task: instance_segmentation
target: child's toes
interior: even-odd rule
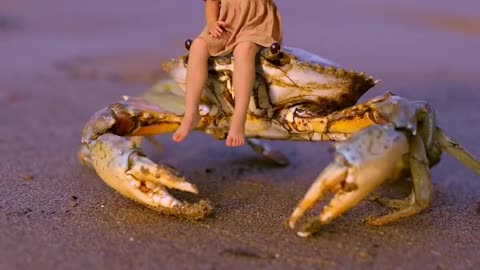
[[[233,146],[233,141],[232,137],[228,136],[226,140],[226,146],[230,147]]]
[[[172,140],[176,142],[180,142],[181,141],[183,136],[178,132],[179,133],[174,133],[172,137]]]
[[[235,146],[238,147],[243,145],[242,138],[243,137],[237,137],[236,140]]]

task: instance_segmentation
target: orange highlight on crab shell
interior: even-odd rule
[[[369,126],[376,124],[376,123],[372,121],[369,117],[365,116],[361,116],[359,117],[355,117],[351,119],[348,119],[336,121],[329,126],[328,132],[333,133],[355,133]]]
[[[132,136],[150,136],[163,134],[170,133],[174,132],[179,126],[179,123],[162,123],[162,124],[145,127],[140,128],[133,133]]]

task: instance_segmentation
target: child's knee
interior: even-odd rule
[[[208,52],[208,49],[207,44],[205,40],[201,38],[196,38],[192,43],[190,50],[199,50]]]
[[[260,47],[256,44],[253,42],[248,41],[244,41],[237,44],[234,49],[234,55],[237,54],[256,54],[259,50]]]

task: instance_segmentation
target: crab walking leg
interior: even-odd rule
[[[404,199],[391,199],[383,197],[376,197],[372,199],[369,199],[369,200],[377,203],[383,206],[388,208],[397,210],[402,209],[409,206],[414,202],[415,198],[414,193],[412,193],[408,198]],[[368,223],[369,219],[371,219],[372,218],[367,218],[366,222]]]
[[[447,136],[445,132],[438,127],[435,132],[435,141],[441,149],[445,151],[467,167],[472,170],[476,173],[480,175],[480,164],[470,153],[465,150],[457,143]]]
[[[437,128],[436,125],[436,116],[432,108],[426,103],[422,102],[418,102],[418,103],[421,108],[420,112],[420,116],[422,120],[422,127],[420,127],[419,132],[422,137],[425,146],[427,150],[427,155],[428,157],[430,153],[428,153],[432,148],[434,143],[434,135]]]
[[[247,144],[257,153],[264,156],[270,160],[281,166],[286,166],[289,164],[289,160],[285,157],[285,155],[278,150],[274,149],[271,148],[268,143],[266,143],[258,139],[250,138],[246,140]]]
[[[408,217],[419,213],[425,209],[430,205],[432,198],[432,187],[431,178],[429,170],[429,162],[425,150],[425,146],[421,137],[418,135],[412,137],[410,141],[410,155],[409,160],[413,183],[413,193],[411,196],[410,204],[390,214],[376,218],[370,218],[366,220],[367,224],[372,225],[384,225],[398,220],[402,218]]]
[[[336,162],[335,163],[328,165],[312,185],[298,205],[290,217],[288,222],[289,227],[293,229],[300,218],[320,200],[324,197],[326,192],[335,190],[338,185],[345,180],[349,168],[345,166]]]
[[[159,152],[163,152],[165,150],[161,143],[156,140],[155,139],[153,136],[147,136],[145,137]]]

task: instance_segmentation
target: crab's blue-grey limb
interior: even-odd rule
[[[422,138],[419,134],[415,136],[411,137],[409,151],[409,163],[413,184],[412,194],[404,201],[403,206],[399,199],[397,202],[393,201],[390,203],[386,203],[389,201],[384,199],[384,205],[387,206],[391,205],[396,210],[389,214],[379,217],[372,217],[367,219],[366,222],[370,225],[384,225],[400,219],[415,215],[426,209],[430,205],[432,198],[432,186],[430,172],[429,161],[426,153],[426,149]]]
[[[271,148],[269,144],[262,141],[262,140],[251,138],[247,139],[246,140],[247,144],[256,152],[264,156],[268,159],[272,161],[276,164],[281,166],[285,166],[289,165],[289,161],[287,157],[281,152],[279,150],[273,149]]]
[[[404,157],[409,151],[409,144],[405,134],[396,130],[391,124],[383,126],[372,126],[361,131],[345,141],[335,145],[336,150],[334,162],[325,168],[293,212],[288,221],[290,227],[294,228],[300,218],[329,192],[335,193],[333,199],[324,207],[322,212],[317,218],[310,222],[296,234],[303,237],[309,236],[317,230],[319,226],[330,222],[355,206],[383,183],[389,180],[398,178],[405,167],[404,163]]]
[[[93,166],[91,162],[91,159],[90,152],[86,145],[81,145],[77,153],[77,158],[81,163],[83,165],[90,168],[93,168]]]
[[[392,95],[390,99],[385,102],[382,102],[372,105],[385,119],[394,124],[396,129],[408,130],[413,136],[418,132],[422,139],[429,162],[430,167],[439,162],[442,150],[451,155],[467,167],[480,175],[480,162],[453,140],[447,136],[443,130],[436,126],[436,117],[434,112],[430,105],[424,102],[417,101],[413,102],[398,96]]]
[[[480,162],[475,159],[472,154],[471,154],[464,149],[457,143],[453,139],[449,138],[445,132],[439,128],[436,128],[434,135],[435,143],[443,150],[452,156],[467,167],[476,173],[480,175]]]
[[[165,150],[162,144],[156,140],[153,136],[146,136],[145,139],[147,139],[159,152],[163,152]]]
[[[427,152],[430,166],[432,166],[438,163],[441,155],[441,151],[434,143],[434,136],[437,128],[436,123],[436,116],[434,111],[428,103],[420,101],[411,101],[396,95],[392,95],[388,101],[374,104],[374,108],[386,119],[395,125],[396,129],[409,131],[412,135],[416,135],[418,132],[422,139]]]

